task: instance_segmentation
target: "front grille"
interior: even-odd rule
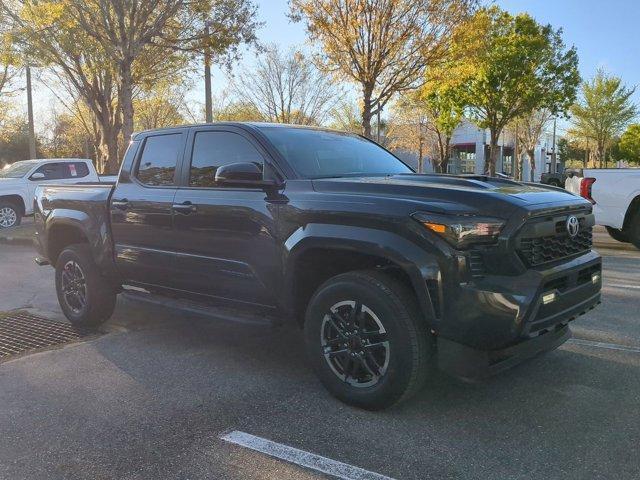
[[[576,236],[572,238],[561,228],[556,223],[556,234],[534,238],[521,238],[519,247],[518,254],[527,266],[531,267],[568,258],[579,254],[588,252],[592,246],[592,227],[584,227],[581,220],[581,227],[579,232]]]
[[[477,250],[470,250],[468,260],[469,270],[471,274],[474,278],[479,278],[483,277],[486,273],[486,269],[483,256],[481,252]]]

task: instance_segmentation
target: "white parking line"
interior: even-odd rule
[[[220,437],[222,440],[254,450],[276,458],[345,480],[394,480],[389,477],[382,475],[305,451],[259,437],[240,431],[233,431]]]
[[[636,347],[617,344],[608,343],[592,341],[574,338],[569,340],[568,339],[568,343],[585,346],[607,349],[611,350],[624,351],[636,353],[640,353],[640,347]]]
[[[604,287],[619,288],[638,289],[640,290],[640,285],[636,285],[618,284],[605,284]]]

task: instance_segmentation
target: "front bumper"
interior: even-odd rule
[[[601,277],[601,258],[597,253],[591,252],[562,264],[542,270],[529,270],[518,276],[488,276],[478,281],[461,286],[457,299],[451,304],[438,335],[438,353],[440,368],[456,375],[467,377],[480,377],[493,374],[541,352],[556,348],[570,337],[568,323],[593,308],[600,303]]]

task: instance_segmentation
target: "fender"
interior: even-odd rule
[[[292,305],[295,280],[295,266],[300,255],[313,248],[348,250],[383,258],[400,267],[409,276],[423,315],[431,325],[438,319],[431,296],[427,287],[427,280],[440,281],[440,269],[435,256],[404,237],[389,231],[353,226],[315,223],[306,225],[297,229],[285,242],[283,255],[284,275],[283,291],[285,298],[285,305]]]
[[[93,213],[94,217],[83,211],[61,208],[57,208],[48,212],[47,216],[43,211],[45,238],[49,239],[54,238],[51,234],[53,229],[61,227],[68,227],[76,229],[87,239],[94,259],[97,265],[102,269],[105,274],[110,275],[115,274],[113,258],[113,245],[109,231],[109,227],[108,219],[97,209]],[[49,259],[48,245],[45,245],[46,253]]]

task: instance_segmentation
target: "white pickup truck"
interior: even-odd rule
[[[91,160],[87,159],[38,159],[15,162],[0,170],[0,228],[7,228],[19,225],[23,216],[27,216],[33,214],[33,202],[36,185],[53,181],[57,184],[62,183],[83,183],[108,182],[115,181],[115,177],[99,177]]]
[[[593,203],[593,211],[595,215],[596,224],[605,226],[610,236],[620,242],[631,243],[640,250],[640,168],[625,168],[623,169],[583,169],[581,178],[567,178],[565,189],[580,195]]]

